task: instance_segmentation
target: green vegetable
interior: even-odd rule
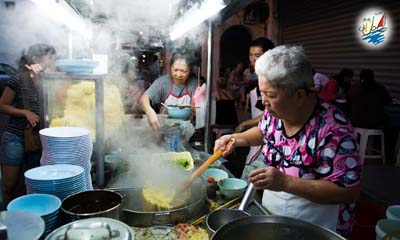
[[[178,166],[183,168],[184,169],[188,169],[190,166],[189,160],[187,159],[172,159],[172,162]]]

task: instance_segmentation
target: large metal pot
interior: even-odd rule
[[[224,225],[236,219],[237,219],[250,216],[251,215],[246,212],[235,209],[219,209],[221,210],[214,211],[208,214],[206,218],[205,219],[205,225],[210,236],[216,232],[217,228],[218,229]]]
[[[81,219],[96,217],[106,217],[121,220],[122,205],[123,199],[122,195],[117,192],[112,191],[108,190],[91,190],[82,192],[69,196],[62,201],[61,208],[63,215],[64,222],[68,223],[69,222]]]
[[[91,218],[77,221],[67,224],[55,230],[49,235],[46,238],[46,240],[91,240],[95,239],[110,240],[130,240],[134,239],[134,234],[131,228],[122,222],[113,219],[107,218]]]
[[[167,211],[154,212],[144,211],[142,202],[143,204],[142,188],[116,189],[118,191],[124,196],[123,211],[123,221],[131,226],[142,227],[147,227],[155,225],[171,225],[188,221],[202,215],[202,209],[205,203],[205,198],[206,196],[204,183],[200,180],[193,183],[191,187],[191,195],[190,199],[186,205],[180,208]]]
[[[344,240],[346,239],[328,229],[307,222],[292,218],[280,216],[256,216],[252,217],[248,217],[237,219],[225,225],[218,229],[211,239],[216,240],[228,239],[233,240],[239,239],[256,240],[260,239],[267,240],[302,240],[307,239],[330,240]]]

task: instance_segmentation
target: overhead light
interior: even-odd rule
[[[227,4],[222,0],[205,0],[199,8],[195,5],[180,19],[178,21],[172,28],[172,30],[170,33],[170,40],[174,40],[178,38],[190,30],[197,26],[205,20],[211,17],[227,6]]]
[[[79,15],[70,8],[68,4],[63,1],[57,0],[58,1],[52,0],[30,0],[33,2],[40,8],[44,11],[44,13],[57,22],[64,24],[73,31],[80,33],[81,35],[90,40],[92,36],[92,32],[87,28],[85,23]]]

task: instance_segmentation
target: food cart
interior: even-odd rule
[[[106,77],[105,75],[84,74],[73,74],[62,72],[57,73],[41,73],[40,75],[41,87],[39,96],[42,108],[41,109],[41,119],[45,119],[44,124],[41,128],[48,128],[53,120],[59,117],[63,117],[63,113],[66,94],[65,92],[67,87],[82,82],[90,82],[94,83],[95,97],[95,111],[86,113],[86,117],[89,118],[95,119],[95,134],[94,132],[95,140],[92,136],[92,141],[94,141],[94,152],[96,156],[92,157],[96,167],[96,185],[101,188],[104,184],[104,143],[105,139],[104,132],[104,81]]]

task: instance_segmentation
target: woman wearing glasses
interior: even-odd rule
[[[215,149],[221,148],[232,138],[236,139],[235,145],[224,150],[224,156],[230,154],[235,147],[263,145],[262,152],[264,159],[265,167],[259,168],[251,172],[248,179],[259,190],[264,189],[262,203],[272,214],[293,217],[328,228],[344,236],[348,236],[351,230],[355,202],[359,194],[360,188],[361,161],[358,154],[358,148],[354,131],[350,123],[341,110],[330,104],[319,99],[311,89],[313,84],[312,67],[302,48],[297,46],[279,46],[263,54],[256,62],[255,70],[259,78],[259,86],[265,108],[264,114],[258,126],[241,133],[226,135],[217,140],[215,144]]]

